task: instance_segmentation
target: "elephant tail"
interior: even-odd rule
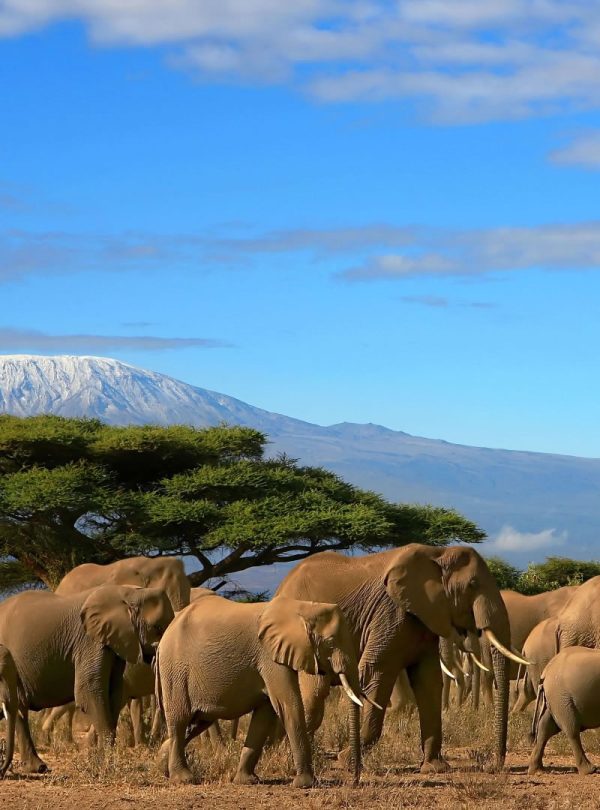
[[[155,692],[156,710],[160,717],[165,719],[165,715],[162,694],[160,670],[160,644],[156,650],[153,665],[155,680]]]
[[[542,676],[539,684],[535,708],[532,722],[531,733],[532,740],[535,742],[537,739],[537,732],[540,720],[547,709],[547,701],[545,693],[543,676]]]

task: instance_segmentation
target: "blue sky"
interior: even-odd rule
[[[470,444],[600,457],[598,348],[600,341],[600,5],[548,0],[404,0],[399,2],[316,0],[139,0],[129,3],[88,0],[0,0],[0,352],[110,355],[279,412],[324,424],[341,421],[374,422],[423,436]]]

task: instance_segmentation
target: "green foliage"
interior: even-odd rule
[[[569,585],[578,585],[595,576],[600,575],[600,562],[592,561],[579,561],[568,558],[552,556],[547,558],[544,563],[530,563],[528,567],[521,575],[519,582],[519,591],[526,594],[535,594]]]
[[[533,595],[566,586],[580,584],[595,576],[600,575],[600,562],[574,560],[569,558],[552,556],[547,558],[544,563],[530,563],[525,571],[518,569],[498,557],[488,558],[486,561],[500,588],[514,590],[527,595]]]
[[[194,585],[253,566],[300,559],[325,548],[366,550],[416,541],[443,545],[453,541],[479,542],[485,535],[472,523],[451,509],[392,504],[374,493],[360,490],[325,469],[300,466],[290,458],[262,459],[266,436],[253,428],[220,426],[201,430],[186,426],[112,427],[95,420],[43,416],[24,419],[0,416],[0,555],[15,561],[29,576],[53,587],[71,567],[84,562],[104,563],[136,554],[192,555],[201,569],[190,577]]]

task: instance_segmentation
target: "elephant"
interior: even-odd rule
[[[0,761],[0,780],[4,777],[12,763],[14,751],[15,728],[18,709],[18,677],[14,659],[6,646],[0,644],[0,703],[6,722],[6,746],[3,757]]]
[[[586,756],[581,743],[580,734],[582,730],[600,727],[600,650],[577,646],[562,649],[546,666],[541,676],[533,725],[535,744],[530,758],[528,772],[533,774],[543,769],[543,753],[548,740],[561,730],[567,735],[574,754],[578,771],[583,775],[590,774],[596,770]]]
[[[165,774],[173,781],[185,784],[194,780],[185,760],[185,745],[217,719],[232,719],[253,712],[234,782],[238,784],[250,784],[258,781],[255,771],[264,744],[279,718],[289,736],[296,773],[293,783],[295,787],[310,787],[313,783],[312,756],[298,680],[298,672],[325,673],[344,687],[354,706],[350,726],[356,780],[360,769],[359,720],[359,690],[358,667],[350,630],[338,606],[278,597],[267,603],[238,603],[215,596],[194,602],[178,615],[163,637],[156,653],[157,700],[165,716],[168,737],[160,752]]]
[[[161,588],[167,595],[175,612],[190,604],[192,590],[181,560],[168,557],[157,557],[151,558],[141,556],[124,559],[107,565],[86,563],[78,566],[64,576],[54,592],[66,596],[104,584],[113,584]],[[154,676],[149,666],[139,665],[133,673],[127,666],[124,677],[124,695],[130,711],[135,746],[141,744],[144,738],[142,697],[154,694]],[[72,726],[75,710],[74,706],[53,709],[44,720],[42,731],[49,736],[59,718],[68,713],[69,735],[72,740]],[[195,598],[213,592],[205,588],[194,588]],[[160,716],[154,715],[152,730],[157,733],[160,724]]]
[[[449,638],[463,647],[461,633],[472,631],[485,633],[493,645],[494,668],[497,685],[495,705],[495,766],[501,767],[505,759],[508,705],[507,656],[521,660],[510,651],[510,632],[507,612],[496,583],[482,557],[470,547],[437,547],[414,543],[395,549],[352,558],[332,551],[318,553],[301,562],[288,573],[276,591],[277,595],[337,603],[349,622],[359,663],[362,690],[372,700],[362,713],[361,740],[364,747],[372,746],[379,738],[392,689],[400,671],[406,668],[419,713],[422,753],[421,772],[446,771],[448,766],[441,756],[441,701],[442,683],[438,643],[439,637]],[[309,730],[315,731],[322,721],[325,701],[331,685],[331,678],[327,675],[308,682],[300,676]]]
[[[501,595],[507,609],[510,626],[511,641],[514,649],[521,651],[528,636],[535,626],[545,619],[555,616],[567,605],[577,591],[579,586],[565,586],[558,589],[534,595],[526,595],[510,590],[501,590]],[[492,676],[481,674],[481,688],[489,703],[492,691]],[[486,664],[490,661],[489,643],[482,637],[481,642],[482,661]],[[514,661],[509,667],[509,680],[516,680],[519,673],[518,667]]]
[[[517,699],[513,709],[514,713],[524,711],[531,702],[535,700],[542,672],[547,664],[558,653],[558,617],[552,617],[541,622],[535,626],[527,638],[523,646],[523,656],[531,662],[526,669],[522,678],[517,679]]]
[[[72,596],[65,596],[43,591],[29,591],[12,596],[0,604],[0,640],[12,653],[19,680],[19,714],[15,723],[22,765],[27,772],[41,773],[48,769],[37,753],[29,730],[28,711],[64,705],[74,701],[90,717],[99,737],[99,745],[113,741],[119,712],[122,704],[123,674],[126,663],[151,662],[157,643],[174,616],[172,605],[162,590],[127,586],[104,585]]]
[[[175,612],[190,604],[190,584],[181,560],[169,557],[157,557],[151,558],[140,556],[121,560],[105,565],[88,563],[77,566],[64,577],[55,590],[56,594],[71,595],[103,584],[124,585],[162,589],[167,595]]]

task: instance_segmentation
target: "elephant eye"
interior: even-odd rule
[[[478,585],[478,581],[476,577],[472,577],[469,583],[469,587],[473,588],[477,588]]]

